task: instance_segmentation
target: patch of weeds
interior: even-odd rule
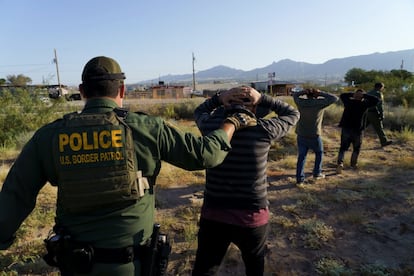
[[[386,266],[378,263],[374,264],[368,264],[362,265],[360,269],[359,270],[359,275],[364,276],[387,276],[391,275]]]
[[[164,231],[168,233],[172,233],[175,232],[177,224],[177,218],[174,216],[173,216],[166,214],[162,215],[161,212],[156,212],[156,221],[162,222],[162,231]]]
[[[195,108],[201,103],[197,101],[187,101],[185,102],[181,102],[175,105],[175,112],[178,117],[182,119],[186,119],[193,120],[193,116]]]
[[[406,200],[407,204],[412,207],[414,206],[414,195],[410,193],[410,194],[407,195]]]
[[[175,109],[173,104],[169,104],[171,105],[166,105],[164,110],[162,116],[166,118],[176,118],[177,114],[176,115]]]
[[[299,214],[297,206],[295,204],[291,204],[289,205],[283,205],[282,204],[281,209],[287,212],[295,215]]]
[[[398,159],[398,162],[394,165],[400,168],[405,170],[409,169],[413,169],[414,167],[414,157],[410,155],[411,156],[407,156],[405,153],[404,155],[400,155],[402,156]]]
[[[319,249],[326,243],[334,238],[334,231],[332,227],[327,225],[323,221],[312,219],[308,219],[310,220],[306,220],[302,226],[305,232],[301,237],[305,244],[305,248],[315,249]]]
[[[190,244],[194,244],[197,239],[198,230],[198,226],[196,222],[191,222],[193,223],[186,223],[184,226],[183,231],[184,241]]]
[[[278,167],[282,169],[294,169],[296,168],[297,160],[296,156],[285,156],[283,159],[278,162]]]
[[[270,223],[270,228],[269,226],[270,233],[276,236],[283,235],[286,231],[286,230],[290,231],[294,231],[296,226],[296,223],[288,218],[283,216],[272,216],[269,223]]]
[[[3,276],[17,276],[20,274],[17,271],[13,270],[5,270],[1,271],[0,269],[0,275]]]
[[[176,263],[173,268],[171,275],[191,275],[192,265],[193,267],[194,253],[191,251],[187,251],[180,255],[180,260],[178,261],[176,261]],[[172,263],[172,261],[169,262]]]
[[[196,185],[205,183],[205,170],[189,171],[179,168],[170,164],[166,162],[162,162],[162,168],[157,178],[157,186],[161,188],[176,186],[192,184],[196,184]]]
[[[295,227],[295,223],[290,220],[289,218],[282,216],[275,216],[273,217],[272,217],[270,222],[273,224],[276,224],[284,228],[285,229],[287,229]]]
[[[339,215],[338,216],[338,220],[346,223],[347,224],[358,225],[362,224],[365,220],[365,218],[363,214],[359,211],[354,210],[352,211],[347,211]]]
[[[369,234],[375,234],[379,232],[379,230],[377,226],[372,223],[366,223],[364,224],[363,225],[363,231]]]
[[[390,190],[383,187],[379,185],[371,185],[364,193],[364,195],[369,198],[376,199],[388,199],[392,194]]]
[[[9,142],[5,142],[0,145],[0,159],[3,160],[15,159],[18,155],[20,151],[14,145]]]
[[[363,200],[364,197],[359,192],[350,190],[346,190],[340,189],[335,194],[334,200],[339,203],[351,204],[352,203],[356,201],[360,201]]]
[[[391,274],[391,275],[406,276],[410,276],[414,275],[414,268],[412,267],[404,267],[400,268],[394,269],[389,269]]]
[[[7,165],[1,165],[0,168],[0,179],[1,185],[0,183],[0,188],[2,187],[5,179],[9,171],[10,167]]]
[[[180,208],[175,212],[175,216],[176,220],[181,222],[182,228],[182,236],[185,242],[192,243],[196,241],[198,230],[198,225],[197,225],[199,218],[200,211],[200,207],[198,206],[186,206],[182,208]]]
[[[318,208],[321,207],[321,203],[318,199],[318,198],[313,195],[309,193],[304,193],[306,194],[300,194],[298,198],[297,203],[298,208],[306,210],[313,210]]]
[[[48,266],[45,263],[41,264],[42,256],[46,253],[44,248],[43,240],[38,239],[28,242],[22,242],[19,240],[12,245],[7,251],[0,253],[0,266],[10,272],[17,271],[24,274],[31,271],[27,271],[28,267],[44,267]],[[12,274],[1,274],[3,270],[0,270],[0,275],[14,275]]]
[[[392,190],[388,189],[382,185],[383,184],[376,181],[366,181],[358,185],[353,185],[352,188],[354,190],[360,192],[362,197],[364,198],[377,199],[381,199],[385,200],[392,196]]]
[[[394,133],[394,137],[401,143],[404,144],[410,141],[414,141],[414,133],[412,129],[408,126],[404,126],[401,131],[397,132]]]
[[[292,155],[295,157],[297,153],[296,140],[296,136],[293,132],[289,132],[283,139],[273,143],[269,152],[269,160],[273,161],[277,161],[285,158]],[[295,162],[295,167],[296,165],[296,160]]]
[[[354,275],[350,269],[346,268],[345,263],[344,265],[343,261],[331,258],[321,258],[315,265],[315,270],[317,274],[317,275],[332,276],[349,276]]]
[[[201,211],[199,210],[201,209],[200,207],[190,206],[183,206],[182,208],[178,208],[176,212],[175,213],[177,219],[188,221],[198,221],[199,215]]]

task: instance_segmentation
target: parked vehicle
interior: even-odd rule
[[[204,97],[204,94],[202,90],[192,90],[191,93],[191,97]]]

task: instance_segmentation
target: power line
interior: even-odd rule
[[[15,67],[30,66],[41,66],[52,65],[50,64],[17,64],[13,65],[0,65],[0,67]]]

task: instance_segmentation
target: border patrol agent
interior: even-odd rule
[[[231,148],[230,143],[234,131],[255,122],[255,119],[244,114],[234,114],[225,119],[221,127],[202,137],[180,131],[160,118],[142,113],[133,113],[121,108],[125,92],[124,80],[125,76],[117,62],[111,58],[100,56],[92,59],[85,65],[79,90],[86,103],[81,112],[68,114],[62,118],[40,128],[28,142],[9,171],[0,193],[0,249],[7,249],[13,243],[17,229],[34,208],[38,193],[47,182],[58,187],[57,207],[54,230],[55,234],[50,238],[45,240],[48,253],[44,258],[48,263],[59,267],[63,275],[87,274],[92,275],[142,275],[141,269],[146,265],[144,246],[151,236],[154,222],[154,186],[163,161],[187,170],[195,170],[213,167],[221,163]]]
[[[383,129],[384,111],[384,96],[382,92],[385,88],[384,84],[380,82],[374,84],[374,88],[366,93],[368,94],[377,97],[379,100],[376,106],[369,108],[366,117],[366,126],[372,125],[381,143],[381,148],[392,144],[392,140],[388,140],[388,139]]]

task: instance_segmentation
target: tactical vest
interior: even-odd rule
[[[119,109],[110,112],[97,114],[73,113],[65,115],[63,119],[64,126],[56,133],[54,141],[54,150],[55,162],[58,174],[58,204],[65,213],[78,213],[92,211],[101,208],[124,206],[135,202],[144,194],[144,190],[149,188],[147,179],[142,177],[138,167],[131,130],[122,117],[127,116],[127,111]]]

